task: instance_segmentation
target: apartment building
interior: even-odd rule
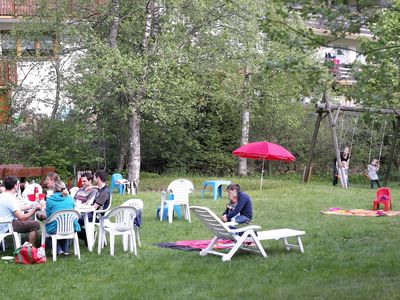
[[[306,26],[311,29],[315,35],[327,37],[328,42],[326,45],[319,48],[316,54],[318,60],[325,61],[330,61],[332,64],[332,72],[334,76],[334,81],[337,86],[353,86],[356,82],[351,74],[352,67],[355,62],[365,63],[365,56],[359,50],[362,39],[372,39],[373,36],[366,26],[362,26],[359,33],[346,33],[344,36],[336,37],[330,31],[326,21],[321,17],[315,16],[306,22]],[[363,11],[370,9],[384,8],[388,6],[391,1],[377,0],[372,0],[368,2],[364,1],[351,0],[345,1],[330,1],[326,1],[326,6],[332,10],[339,10],[339,7],[344,8],[351,12],[361,15]],[[350,106],[354,105],[351,99],[347,99],[343,96],[334,96],[333,102],[343,105]],[[349,24],[344,23],[344,27]]]
[[[0,0],[0,124],[11,122],[11,114],[16,115],[22,107],[26,110],[28,108],[37,115],[50,115],[51,113],[56,92],[55,64],[58,59],[62,67],[67,68],[69,64],[73,64],[73,58],[68,57],[69,62],[64,61],[68,59],[59,53],[59,42],[57,36],[50,32],[45,32],[38,37],[33,38],[16,36],[10,32],[16,24],[22,22],[37,12],[40,1],[32,0]],[[88,13],[94,13],[98,5],[106,3],[104,0],[88,0],[86,8]],[[76,1],[70,0],[66,0],[72,8]]]

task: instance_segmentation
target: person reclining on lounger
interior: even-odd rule
[[[237,184],[230,184],[227,188],[229,202],[221,218],[222,222],[228,222],[233,221],[240,224],[250,223],[252,219],[252,205],[251,198],[245,193],[240,191],[240,186]]]

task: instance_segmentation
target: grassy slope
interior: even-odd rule
[[[196,299],[348,299],[398,299],[397,284],[400,280],[400,262],[398,229],[400,217],[382,217],[378,218],[331,216],[323,215],[319,212],[330,207],[353,208],[371,208],[374,192],[366,186],[352,186],[348,191],[325,184],[312,183],[305,185],[294,182],[268,179],[262,192],[257,189],[257,180],[240,180],[239,184],[252,196],[254,208],[254,224],[258,224],[267,229],[288,227],[307,231],[303,239],[305,254],[294,251],[286,253],[281,242],[273,241],[263,242],[269,256],[265,259],[255,254],[241,253],[234,256],[231,262],[224,263],[216,256],[200,257],[198,253],[166,249],[155,247],[153,243],[192,239],[208,239],[212,236],[193,214],[191,224],[182,220],[176,220],[171,224],[155,220],[155,210],[160,200],[160,192],[155,191],[138,193],[137,198],[143,199],[145,203],[143,227],[141,231],[142,243],[138,257],[122,252],[122,246],[117,244],[116,257],[110,257],[107,247],[100,257],[97,252],[89,253],[81,243],[82,261],[73,257],[61,258],[55,263],[51,261],[43,265],[23,266],[1,261],[0,286],[4,299],[15,299],[24,294],[33,299],[53,298],[64,299],[144,299],[183,299],[189,297]],[[208,206],[219,214],[223,211],[227,199],[213,201],[208,190],[205,199],[201,199],[201,183],[205,178],[194,178],[196,189],[191,198],[191,204]],[[166,186],[170,177],[142,180],[142,188],[158,190]],[[399,209],[400,187],[392,187],[394,209]],[[115,206],[130,197],[115,195]]]

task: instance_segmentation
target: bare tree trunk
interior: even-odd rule
[[[130,155],[128,167],[128,179],[133,182],[137,190],[140,180],[141,150],[140,152],[140,108],[141,104],[145,99],[146,87],[146,82],[149,70],[148,66],[149,44],[149,40],[152,34],[152,25],[154,25],[156,14],[158,14],[158,2],[149,0],[146,6],[146,13],[144,31],[141,50],[145,63],[140,81],[140,87],[133,95],[133,97],[128,97],[129,101],[129,151]]]
[[[117,171],[119,171],[119,172],[123,170],[125,166],[125,162],[126,154],[124,147],[121,147],[119,154],[118,164],[117,167]]]
[[[57,55],[55,62],[53,65],[55,70],[56,78],[56,89],[55,100],[52,112],[51,119],[55,119],[57,115],[58,110],[60,105],[60,101],[61,83],[61,78],[60,61],[60,57]]]
[[[129,140],[129,149],[130,153],[129,158],[128,177],[129,181],[133,182],[135,187],[138,188],[140,179],[141,152],[140,143],[140,119],[139,108],[136,102],[132,98],[129,104],[129,133],[130,131]],[[141,96],[137,97],[140,98]]]
[[[246,145],[249,141],[249,134],[250,114],[249,103],[250,101],[247,94],[250,81],[251,77],[250,71],[247,66],[246,66],[244,74],[243,95],[243,100],[244,102],[242,116],[242,124],[241,141],[241,145]],[[238,172],[240,176],[244,176],[247,175],[247,159],[243,158],[240,158],[239,161]]]
[[[118,0],[112,0],[112,7],[111,11],[112,17],[112,21],[109,38],[109,44],[111,48],[115,48],[117,45],[117,38],[120,21],[119,10],[120,1]]]
[[[117,47],[117,40],[118,32],[120,24],[120,0],[112,0],[112,6],[111,10],[112,20],[109,37],[108,39],[109,45],[112,49]],[[126,150],[125,143],[122,138],[123,137],[119,138],[119,145],[120,149],[118,162],[117,169],[119,171],[123,170],[125,164]]]
[[[242,112],[242,128],[241,141],[241,145],[244,145],[248,143],[249,135],[249,119],[250,113],[247,109]],[[240,176],[246,176],[247,174],[247,159],[245,158],[239,158],[239,161],[238,172]]]

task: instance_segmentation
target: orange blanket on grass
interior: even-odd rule
[[[329,209],[325,211],[321,211],[322,214],[335,215],[359,216],[373,217],[390,216],[396,216],[400,215],[400,211],[392,211],[394,210],[387,211],[379,210],[375,211],[363,209],[349,209],[333,208],[329,208]]]

